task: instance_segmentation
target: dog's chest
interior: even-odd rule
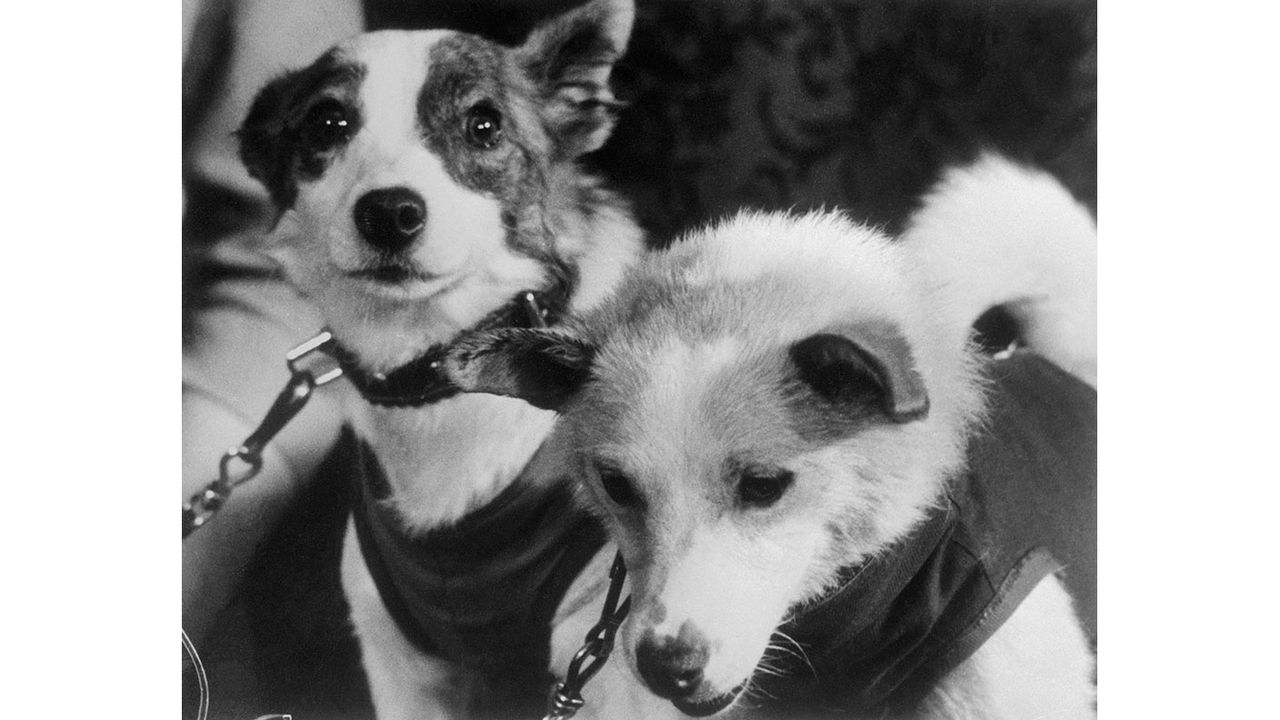
[[[376,407],[356,398],[349,416],[356,434],[371,447],[386,478],[392,500],[407,526],[423,531],[449,524],[500,493],[525,467],[546,438],[554,421],[554,414],[531,407],[522,401],[483,395],[461,395],[419,409]]]
[[[420,651],[470,669],[486,689],[484,702],[496,714],[518,711],[534,717],[541,708],[550,679],[549,671],[551,620],[571,583],[604,543],[603,531],[596,521],[576,509],[565,484],[527,482],[517,478],[490,501],[450,523],[424,532],[409,532],[397,505],[388,501],[393,491],[372,447],[348,429],[339,450],[351,488],[353,518],[362,556],[385,606],[401,633]]]

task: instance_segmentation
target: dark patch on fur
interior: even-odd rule
[[[442,40],[430,50],[431,71],[418,97],[418,120],[427,147],[441,159],[451,179],[463,186],[496,199],[500,204],[509,247],[541,261],[547,260],[554,243],[554,214],[560,209],[551,203],[561,193],[577,195],[576,183],[586,183],[577,167],[555,168],[551,160],[550,141],[535,108],[540,100],[527,92],[528,83],[512,76],[504,54],[510,51],[475,36],[458,35]],[[482,149],[467,143],[464,129],[468,110],[478,104],[486,104],[501,113],[503,138],[494,148]],[[559,186],[554,180],[570,177]]]
[[[661,332],[696,342],[722,334],[725,317],[749,318],[751,313],[750,300],[739,293],[725,293],[722,288],[691,285],[680,274],[685,268],[672,268],[671,274],[654,282],[629,282],[618,294],[610,310],[615,315],[607,323],[621,332],[643,337],[654,325],[663,328]],[[768,288],[761,286],[758,291],[767,294]]]
[[[825,445],[846,439],[869,427],[885,421],[878,403],[873,401],[835,405],[817,393],[810,385],[796,377],[782,385],[780,389],[785,407],[790,419],[789,426],[803,441],[817,445]]]
[[[529,164],[531,138],[529,118],[520,117],[509,95],[511,91],[504,75],[503,49],[478,37],[456,34],[442,40],[429,50],[430,72],[420,92],[417,105],[419,126],[429,148],[442,159],[451,178],[465,187],[506,200],[530,191],[531,174]],[[504,139],[491,149],[476,148],[466,141],[465,126],[468,110],[479,104],[489,105],[500,113]]]
[[[563,268],[565,264],[554,256],[554,237],[562,230],[560,218],[576,214],[588,222],[601,206],[617,206],[618,200],[599,186],[598,180],[584,173],[575,156],[559,153],[557,140],[566,130],[553,127],[548,106],[553,96],[547,87],[530,78],[513,56],[521,52],[527,60],[527,48],[504,48],[477,36],[457,35],[442,40],[430,49],[430,73],[418,97],[418,120],[425,143],[442,161],[449,176],[460,185],[499,201],[508,246],[543,263]],[[503,139],[491,149],[478,148],[466,141],[465,126],[468,111],[480,103],[501,113]]]
[[[350,112],[351,136],[358,132],[361,123],[357,97],[359,84],[366,71],[362,65],[345,60],[333,49],[305,69],[291,72],[275,79],[259,92],[238,133],[241,159],[251,176],[263,183],[279,213],[291,207],[296,199],[298,179],[313,180],[321,176],[341,147],[319,152],[309,150],[301,140],[300,125],[312,101],[326,93],[339,100]]]
[[[787,354],[791,366],[780,388],[793,428],[807,442],[828,443],[849,437],[872,425],[887,422],[908,422],[925,416],[928,411],[928,398],[915,370],[909,349],[886,349],[883,342],[866,339],[886,332],[885,328],[874,326],[868,329],[851,331],[855,340],[840,332],[814,335],[792,345]],[[889,336],[896,337],[896,333],[889,329]]]

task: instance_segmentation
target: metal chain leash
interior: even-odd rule
[[[225,452],[219,463],[219,477],[190,498],[183,506],[183,539],[187,538],[194,530],[205,525],[226,502],[234,488],[254,478],[262,469],[264,447],[306,404],[314,390],[343,376],[344,372],[340,364],[317,373],[299,365],[300,361],[314,353],[321,353],[333,359],[339,347],[328,329],[323,331],[286,353],[286,364],[290,372],[290,378],[258,427],[243,443]],[[547,328],[550,310],[541,303],[536,291],[521,291],[514,302],[519,312],[523,312],[530,327]],[[239,475],[232,473],[232,461],[239,461],[246,466]]]
[[[582,707],[584,703],[581,692],[586,683],[602,668],[613,648],[614,638],[630,607],[630,596],[618,605],[626,574],[625,564],[620,552],[616,555],[609,574],[610,582],[600,620],[587,634],[584,643],[570,662],[564,681],[557,683],[552,690],[549,700],[548,711],[542,720],[566,720],[573,717]]]
[[[207,523],[229,498],[234,488],[254,478],[262,469],[264,448],[306,405],[315,389],[336,380],[343,375],[342,367],[335,366],[317,373],[299,363],[314,353],[326,353],[334,347],[333,334],[325,330],[289,351],[285,358],[291,376],[259,425],[242,443],[224,453],[219,464],[219,477],[193,496],[183,507],[183,539]],[[581,690],[602,668],[612,651],[616,634],[630,608],[630,597],[619,602],[626,575],[626,568],[621,553],[617,553],[609,573],[610,582],[600,619],[587,634],[584,643],[571,660],[564,680],[553,687],[548,702],[548,711],[542,720],[569,720],[584,706]],[[525,293],[519,300],[528,314],[532,327],[546,327],[545,311],[541,309],[533,293]],[[231,463],[238,460],[247,466],[240,474],[233,474]]]
[[[330,332],[322,332],[286,353],[286,365],[290,372],[290,378],[257,428],[239,445],[228,450],[222,457],[219,464],[219,477],[193,496],[183,507],[183,539],[208,522],[229,498],[233,489],[255,477],[262,469],[264,448],[307,403],[315,389],[335,380],[343,374],[341,367],[332,367],[317,373],[311,368],[302,366],[300,362],[311,354],[324,351],[334,341]],[[245,466],[239,473],[233,472],[232,464],[237,460]]]

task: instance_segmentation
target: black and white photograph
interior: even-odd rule
[[[161,3],[11,3],[1,6],[6,240],[0,276],[4,371],[4,716],[229,720],[823,720],[1178,720],[1280,718],[1273,689],[1280,667],[1276,378],[1280,172],[1277,11],[1264,3],[1162,4],[1056,0],[185,0]]]
[[[754,718],[1073,720],[1097,717],[1097,8],[1091,0],[1038,2],[803,0],[185,0],[182,33],[182,718],[442,720]]]
[[[162,3],[11,3],[1,6],[6,240],[0,271],[5,421],[3,715],[173,720],[1013,720],[1279,718],[1273,688],[1280,671],[1276,377],[1280,168],[1277,11],[1260,2],[1184,5],[1063,0],[186,0]]]

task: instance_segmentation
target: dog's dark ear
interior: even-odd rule
[[[600,147],[610,134],[619,105],[610,90],[609,77],[613,66],[625,51],[634,18],[634,0],[593,0],[537,25],[517,51],[521,66],[533,82],[544,108],[544,116],[562,157],[575,158]]]
[[[444,362],[444,369],[450,380],[464,392],[479,392],[520,398],[539,408],[557,411],[589,378],[595,352],[594,347],[562,330],[507,329],[477,334],[463,339],[455,345]]]
[[[929,399],[922,379],[916,367],[910,347],[897,328],[887,323],[864,323],[835,329],[808,337],[790,346],[790,357],[797,367],[801,380],[826,400],[851,412],[865,412],[868,405],[876,407],[893,422],[903,423],[926,417],[929,407]]]

